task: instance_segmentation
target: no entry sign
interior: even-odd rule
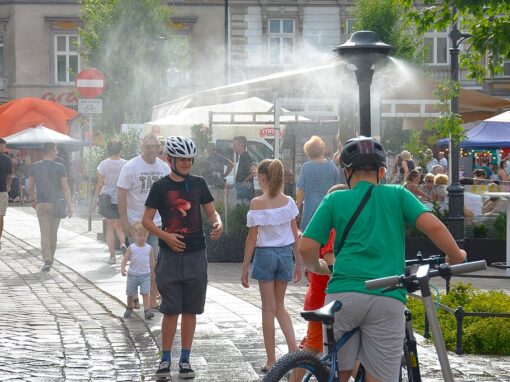
[[[94,68],[88,68],[79,72],[75,80],[75,86],[79,94],[84,98],[95,98],[102,94],[104,88],[104,84],[105,80],[103,74],[98,70]]]

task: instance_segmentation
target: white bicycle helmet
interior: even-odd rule
[[[184,158],[194,158],[197,153],[197,149],[195,143],[190,139],[186,137],[176,136],[169,136],[166,140],[165,146],[164,150],[165,154],[175,158],[177,157]]]

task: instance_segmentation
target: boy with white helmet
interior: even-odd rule
[[[200,207],[201,206],[212,227],[211,238],[216,241],[223,233],[223,225],[213,203],[213,199],[205,179],[190,174],[197,151],[194,142],[189,138],[172,136],[167,138],[164,150],[171,168],[171,173],[153,184],[145,204],[146,208],[142,221],[144,227],[159,238],[160,253],[155,272],[158,289],[162,297],[160,310],[164,315],[162,323],[162,358],[156,374],[157,378],[170,378],[171,349],[176,332],[178,318],[181,314],[181,354],[179,362],[179,374],[181,378],[194,378],[194,372],[190,365],[189,358],[196,325],[196,315],[204,312],[207,283],[207,260],[205,236],[203,230]],[[158,211],[162,218],[162,229],[158,228],[153,222],[153,217]]]

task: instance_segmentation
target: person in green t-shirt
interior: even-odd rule
[[[466,257],[465,251],[461,250],[443,223],[438,219],[411,193],[400,185],[379,184],[386,172],[385,153],[383,147],[372,138],[361,136],[348,141],[342,149],[340,160],[350,189],[331,193],[325,197],[303,234],[299,247],[299,251],[307,268],[314,273],[330,274],[327,264],[319,258],[319,249],[327,242],[331,228],[337,232],[334,250],[336,258],[331,278],[326,291],[326,303],[339,299],[343,304],[342,309],[335,316],[335,334],[338,338],[344,333],[358,327],[362,330],[344,345],[338,355],[342,382],[348,380],[357,359],[365,366],[368,382],[398,380],[404,333],[404,307],[406,295],[404,290],[396,290],[382,294],[382,289],[370,290],[365,289],[365,280],[402,274],[405,267],[405,223],[415,226],[429,237],[437,247],[445,253],[450,264],[462,263]],[[371,193],[366,204],[357,218],[340,248],[341,239],[346,226],[369,189]]]

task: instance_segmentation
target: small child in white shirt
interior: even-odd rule
[[[126,291],[127,297],[127,307],[123,318],[130,318],[134,307],[134,298],[138,293],[138,288],[140,288],[140,293],[143,299],[144,313],[145,319],[153,319],[154,313],[150,311],[149,307],[150,283],[150,275],[151,269],[154,269],[155,263],[151,245],[147,244],[148,232],[142,225],[141,222],[137,222],[132,225],[132,229],[135,242],[129,246],[121,262],[121,274],[127,277]],[[129,261],[129,269],[126,273],[126,266]]]

